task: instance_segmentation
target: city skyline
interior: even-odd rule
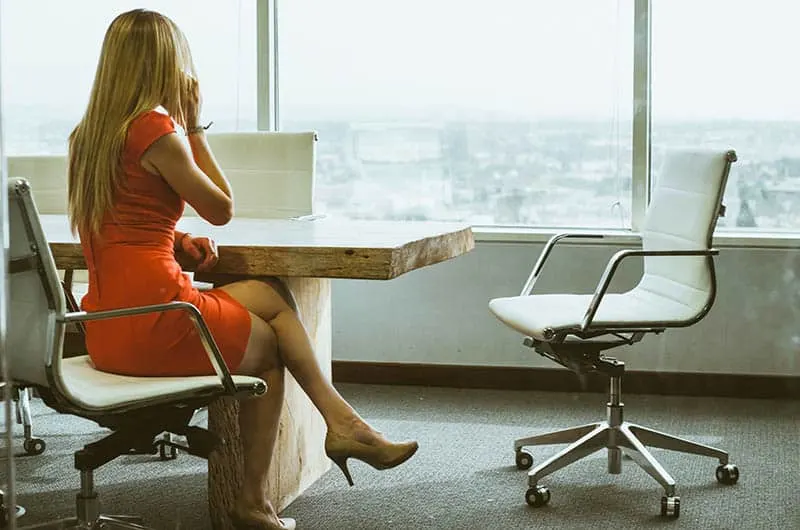
[[[331,120],[287,121],[284,130],[317,130],[320,138],[317,148],[316,201],[319,212],[330,216],[369,219],[464,221],[477,225],[630,229],[632,175],[630,130],[601,121],[478,121],[460,120],[417,122]],[[800,195],[800,122],[756,122],[723,120],[687,123],[653,123],[653,174],[657,179],[661,150],[670,146],[734,147],[740,159],[733,167],[726,195],[730,215],[719,222],[722,228],[778,230],[800,230]],[[66,136],[74,123],[65,120],[54,124],[52,115],[23,114],[17,122],[4,115],[7,155],[66,154]]]
[[[280,0],[278,23],[278,104],[282,129],[320,130],[318,153],[319,200],[332,214],[371,217],[475,220],[481,223],[550,226],[573,222],[575,199],[584,207],[579,225],[624,227],[630,222],[630,205],[633,98],[633,0],[497,0],[490,9],[476,0],[410,0],[401,4],[369,0]],[[734,166],[729,193],[746,212],[734,222],[746,227],[800,228],[800,216],[794,216],[800,169],[800,73],[786,65],[800,41],[790,22],[800,9],[788,0],[766,0],[760,4],[714,0],[652,1],[652,125],[654,160],[665,145],[722,145],[736,148],[741,161]],[[65,153],[67,136],[84,111],[105,27],[117,13],[141,5],[131,0],[73,3],[50,0],[1,0],[0,53],[4,75],[2,115],[7,155]],[[204,95],[203,121],[215,121],[214,131],[255,130],[257,117],[255,1],[234,0],[221,9],[216,1],[151,0],[143,5],[167,13],[185,30],[193,48]],[[41,23],[33,40],[25,21],[35,17]],[[767,7],[786,15],[774,18]]]

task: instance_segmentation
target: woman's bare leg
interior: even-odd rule
[[[336,433],[337,449],[341,451],[343,442],[346,456],[351,456],[352,442],[382,449],[378,457],[383,459],[382,464],[392,466],[410,457],[416,449],[416,443],[392,444],[365,422],[337,391],[321,370],[307,333],[294,308],[292,298],[282,285],[258,280],[245,280],[220,287],[245,306],[251,313],[252,329],[248,349],[237,373],[252,375],[264,374],[264,378],[272,377],[275,370],[280,372],[280,391],[268,396],[243,403],[240,413],[240,427],[245,449],[245,478],[241,500],[237,504],[238,514],[261,522],[267,527],[281,528],[272,505],[266,498],[264,487],[272,456],[283,397],[283,366],[289,370],[324,418],[330,434]],[[264,325],[273,333],[262,333],[261,340],[255,336]],[[386,464],[387,457],[391,463],[393,458],[396,463]],[[263,349],[254,345],[267,344]]]
[[[356,411],[349,405],[324,375],[314,353],[308,334],[291,304],[288,293],[280,293],[281,288],[259,280],[245,280],[220,287],[242,304],[249,310],[271,326],[277,338],[278,355],[286,367],[292,374],[324,418],[329,429],[339,432],[351,432],[354,423],[364,423]]]
[[[268,527],[282,528],[273,506],[267,497],[266,482],[276,441],[284,395],[285,368],[278,354],[276,337],[273,329],[256,315],[251,314],[251,332],[244,358],[235,373],[242,375],[250,375],[262,378],[267,383],[267,391],[265,395],[240,401],[239,423],[244,462],[242,486],[234,508],[235,515],[245,520],[256,521]]]

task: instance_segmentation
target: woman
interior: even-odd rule
[[[410,458],[417,450],[417,442],[391,443],[368,425],[325,378],[315,358],[307,333],[277,280],[245,280],[199,293],[175,260],[175,252],[183,252],[198,259],[198,270],[209,270],[217,261],[214,243],[209,239],[178,232],[174,229],[187,201],[204,219],[215,225],[224,225],[232,218],[233,200],[230,186],[211,152],[199,122],[201,96],[186,38],[171,19],[152,11],[137,9],[118,16],[107,29],[87,110],[70,137],[68,195],[71,226],[79,234],[89,273],[89,289],[81,304],[88,311],[182,300],[192,303],[200,309],[229,367],[234,373],[262,377],[269,387],[264,397],[243,401],[239,418],[245,462],[242,489],[230,516],[238,528],[294,528],[294,521],[278,517],[264,490],[283,402],[285,369],[289,370],[323,416],[327,425],[326,454],[339,465],[351,485],[346,459],[357,458],[379,469],[394,467]],[[98,369],[115,373],[142,376],[188,376],[214,373],[194,327],[185,312],[166,313],[92,322],[86,326],[87,351]]]

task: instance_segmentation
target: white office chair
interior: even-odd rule
[[[119,456],[132,453],[156,453],[160,435],[164,432],[184,436],[187,443],[179,447],[194,455],[207,458],[221,441],[206,429],[188,425],[194,412],[221,396],[229,395],[244,398],[262,394],[267,390],[264,381],[254,377],[232,376],[197,308],[185,302],[178,302],[94,312],[68,312],[65,296],[27,181],[12,178],[9,182],[8,201],[10,245],[8,274],[9,304],[5,354],[11,382],[36,389],[46,404],[57,411],[87,418],[111,430],[110,434],[75,453],[75,466],[80,472],[80,490],[76,499],[77,517],[53,523],[51,528],[114,528],[143,529],[140,517],[100,515],[93,474],[96,469]],[[63,358],[64,333],[66,324],[175,310],[186,311],[195,325],[217,376],[195,377],[131,377],[97,371],[87,356]]]
[[[680,511],[680,500],[676,493],[674,479],[648,451],[647,446],[713,457],[720,461],[715,476],[722,484],[734,484],[739,478],[738,468],[730,463],[727,452],[623,421],[621,391],[624,363],[601,353],[605,350],[639,342],[646,333],[661,333],[667,328],[689,326],[701,320],[710,310],[717,293],[713,257],[719,253],[710,247],[718,216],[724,213],[722,199],[731,164],[737,159],[734,151],[675,150],[668,153],[654,189],[641,235],[642,249],[618,251],[609,262],[593,295],[575,294],[531,295],[547,258],[557,242],[567,238],[602,238],[602,235],[560,234],[551,238],[545,246],[519,296],[493,299],[489,305],[491,312],[505,324],[526,336],[524,343],[542,355],[577,372],[598,371],[610,376],[610,398],[605,421],[516,440],[514,444],[517,468],[528,469],[533,465],[533,456],[523,448],[530,445],[571,444],[530,471],[526,502],[535,507],[543,506],[550,501],[550,491],[539,483],[540,479],[603,448],[608,448],[608,472],[614,474],[621,473],[621,451],[627,455],[664,487],[660,514],[678,518]],[[644,272],[637,286],[622,294],[605,294],[621,260],[640,255],[644,260]]]
[[[239,218],[272,218],[283,219],[313,214],[317,134],[313,132],[262,132],[210,133],[207,140],[219,164],[230,182],[235,198],[235,216]],[[187,207],[187,215],[197,215],[191,209]]]
[[[26,156],[11,156],[7,158],[7,164],[9,179],[24,178],[37,190],[37,208],[40,214],[67,214],[67,157],[63,155],[28,155]],[[13,394],[16,405],[16,422],[23,425],[23,449],[29,455],[39,455],[46,450],[46,441],[34,436],[30,406],[30,389],[23,387],[13,386]],[[73,291],[73,286],[80,296],[86,292],[88,277],[85,271],[73,271],[59,271],[60,276]]]

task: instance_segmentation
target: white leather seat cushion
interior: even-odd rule
[[[491,300],[489,307],[496,317],[507,325],[521,333],[539,340],[544,340],[544,332],[548,327],[556,330],[580,327],[593,295],[559,294],[545,294],[499,298]],[[642,321],[656,322],[665,321],[681,321],[693,318],[697,315],[697,309],[640,288],[636,288],[623,294],[606,294],[601,302],[592,324],[597,326]]]
[[[197,390],[221,388],[221,380],[216,376],[168,377],[135,377],[112,374],[96,370],[87,356],[62,359],[62,374],[67,388],[74,398],[90,409],[103,409],[132,404],[171,395],[177,397],[181,395],[191,396]],[[234,375],[233,380],[237,386],[249,386],[263,381],[254,377]]]

